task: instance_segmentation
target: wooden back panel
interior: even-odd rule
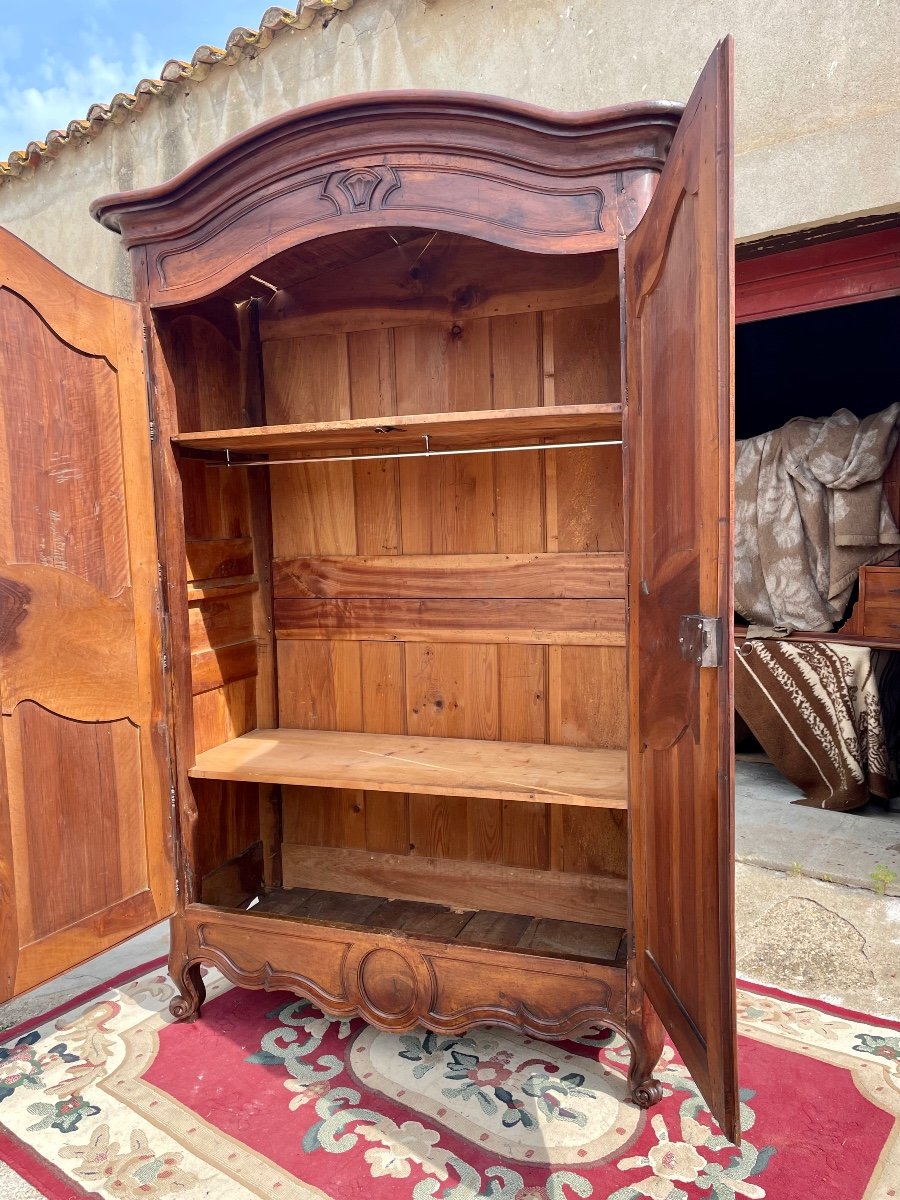
[[[280,723],[304,727],[625,747],[623,629],[589,629],[603,605],[621,605],[623,537],[621,455],[617,447],[546,453],[276,468],[271,473]],[[271,316],[264,324],[263,357],[268,420],[273,423],[619,400],[618,297],[576,307],[525,311],[535,295],[521,292],[514,299],[490,297],[502,316],[438,319],[382,326],[397,306],[378,309],[379,328],[352,328],[372,318],[353,312],[339,330],[339,314],[329,309],[324,332],[298,337],[302,322],[287,305],[284,328]],[[329,846],[583,872],[626,873],[622,815],[489,800],[285,789],[284,843]],[[321,296],[307,286],[303,303],[326,309],[334,280]],[[414,567],[419,572],[414,595],[405,583]],[[428,286],[439,293],[438,267]],[[510,556],[519,556],[511,581]],[[492,248],[481,247],[489,268]]]

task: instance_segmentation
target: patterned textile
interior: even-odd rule
[[[826,419],[795,418],[779,430],[737,443],[735,473],[735,608],[751,625],[751,636],[779,636],[795,630],[829,631],[843,616],[861,565],[884,561],[900,544],[900,535],[884,496],[882,478],[900,436],[900,402],[861,421],[845,409]]]
[[[193,1025],[174,1025],[166,1012],[173,987],[158,968],[15,1032],[0,1056],[0,1155],[51,1200],[170,1200],[547,1200],[736,1200],[874,1200],[900,1194],[900,1026],[748,987],[738,992],[743,1143],[737,1150],[720,1135],[684,1066],[668,1045],[658,1072],[666,1095],[646,1114],[626,1100],[627,1052],[620,1038],[601,1032],[558,1044],[539,1042],[493,1028],[460,1036],[383,1034],[359,1022],[330,1020],[304,999],[232,989],[215,971],[206,975],[209,998],[202,1018]]]
[[[879,691],[870,648],[828,643],[757,640],[745,642],[736,652],[735,677],[735,708],[781,773],[806,794],[795,803],[844,811],[863,806],[872,794],[886,798],[894,794]]]

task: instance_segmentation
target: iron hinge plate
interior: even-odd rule
[[[681,616],[679,635],[679,644],[682,656],[687,661],[702,667],[718,667],[722,665],[723,627],[721,619],[694,614]]]

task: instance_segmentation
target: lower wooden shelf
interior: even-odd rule
[[[271,891],[249,910],[253,913],[302,918],[322,923],[356,927],[379,932],[412,935],[469,945],[564,957],[569,959],[624,965],[625,944],[624,929],[483,910],[463,910],[430,903],[299,888],[283,888]]]
[[[258,729],[200,754],[188,774],[194,778],[406,793],[494,798],[615,809],[627,808],[626,751],[536,744],[291,729]]]

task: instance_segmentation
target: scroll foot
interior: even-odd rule
[[[658,1103],[663,1097],[662,1087],[658,1080],[651,1078],[631,1088],[631,1096],[635,1104],[642,1109],[647,1109]]]
[[[169,1011],[176,1020],[188,1023],[195,1021],[199,1015],[206,996],[199,963],[186,963],[181,970],[173,974],[173,979],[180,993],[170,1002]]]

